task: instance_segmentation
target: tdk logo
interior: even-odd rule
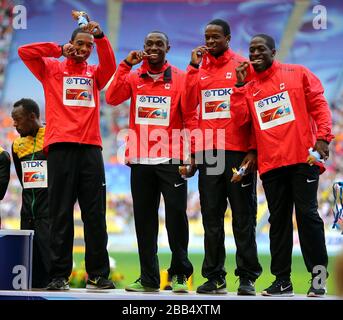
[[[204,92],[206,93],[204,93],[206,97],[214,96],[224,96],[231,95],[232,93],[232,89],[230,88],[228,89],[211,89]]]
[[[142,102],[155,103],[162,103],[166,104],[167,103],[166,99],[168,98],[166,97],[154,96],[143,96],[138,99]]]
[[[281,93],[273,96],[271,96],[259,101],[258,103],[258,107],[264,107],[262,106],[267,105],[281,101],[287,99],[284,96],[284,92]]]
[[[23,164],[23,168],[34,168],[43,167],[43,161],[25,161]]]
[[[87,85],[91,86],[91,79],[82,78],[74,77],[72,78],[67,78],[66,81],[67,84],[74,84]]]

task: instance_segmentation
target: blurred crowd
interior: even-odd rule
[[[2,90],[4,84],[5,72],[5,68],[7,64],[8,60],[11,41],[13,32],[12,27],[12,8],[11,1],[5,0],[0,0],[0,100],[1,102]]]

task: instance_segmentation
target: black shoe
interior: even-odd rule
[[[264,296],[294,296],[292,284],[290,280],[276,279],[272,284],[271,286],[264,290],[260,293]]]
[[[254,283],[254,281],[247,278],[241,277],[240,280],[240,284],[237,291],[237,295],[248,295],[255,296],[256,294]]]
[[[110,280],[103,277],[98,277],[91,279],[90,277],[87,281],[86,288],[89,289],[115,289],[115,287],[114,283]]]
[[[198,287],[196,292],[200,294],[227,294],[226,285],[226,281],[224,277],[218,277],[220,278],[210,279],[202,285]]]
[[[63,278],[53,278],[51,282],[50,282],[46,288],[46,290],[56,290],[54,291],[63,290],[69,290],[69,283],[67,279]]]
[[[318,283],[314,284],[314,278],[312,278],[311,283],[311,285],[307,293],[307,297],[323,297],[326,295],[327,291],[325,286],[325,282],[323,285],[319,284]]]

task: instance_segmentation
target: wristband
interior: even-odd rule
[[[95,39],[100,39],[104,37],[104,33],[102,32],[98,35],[93,35]]]
[[[235,85],[235,87],[240,88],[238,87],[242,87],[247,83],[243,82],[237,82]]]
[[[129,63],[125,58],[124,61],[130,68],[131,66],[132,68],[133,64]]]
[[[190,62],[189,64],[194,67],[194,68],[199,69],[199,64],[197,64]]]
[[[61,49],[61,56],[63,56],[63,49],[64,45],[59,45],[59,46]]]

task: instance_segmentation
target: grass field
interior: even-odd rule
[[[126,285],[136,280],[139,276],[139,263],[138,254],[133,252],[110,252],[111,257],[115,259],[116,263],[116,271],[123,275],[123,279],[118,287],[118,288],[122,288]],[[292,269],[292,280],[294,292],[298,294],[305,294],[310,286],[309,282],[310,276],[305,267],[302,256],[293,256]],[[263,272],[256,282],[256,288],[257,292],[260,292],[271,284],[274,279],[270,272],[270,255],[259,255],[260,262],[263,268]],[[231,292],[236,292],[239,283],[234,275],[235,261],[234,255],[227,255],[226,263],[228,291]],[[194,266],[193,283],[192,290],[195,290],[197,286],[201,285],[205,280],[201,275],[201,269],[203,254],[199,253],[200,254],[190,254],[190,259]],[[333,270],[336,257],[332,256],[329,259],[329,265],[328,269],[330,276],[328,279],[327,284],[328,294],[335,294],[335,290]],[[170,254],[166,253],[160,253],[159,256],[160,270],[168,269],[170,258]],[[74,255],[75,264],[78,267],[82,264],[84,255],[78,253]]]

